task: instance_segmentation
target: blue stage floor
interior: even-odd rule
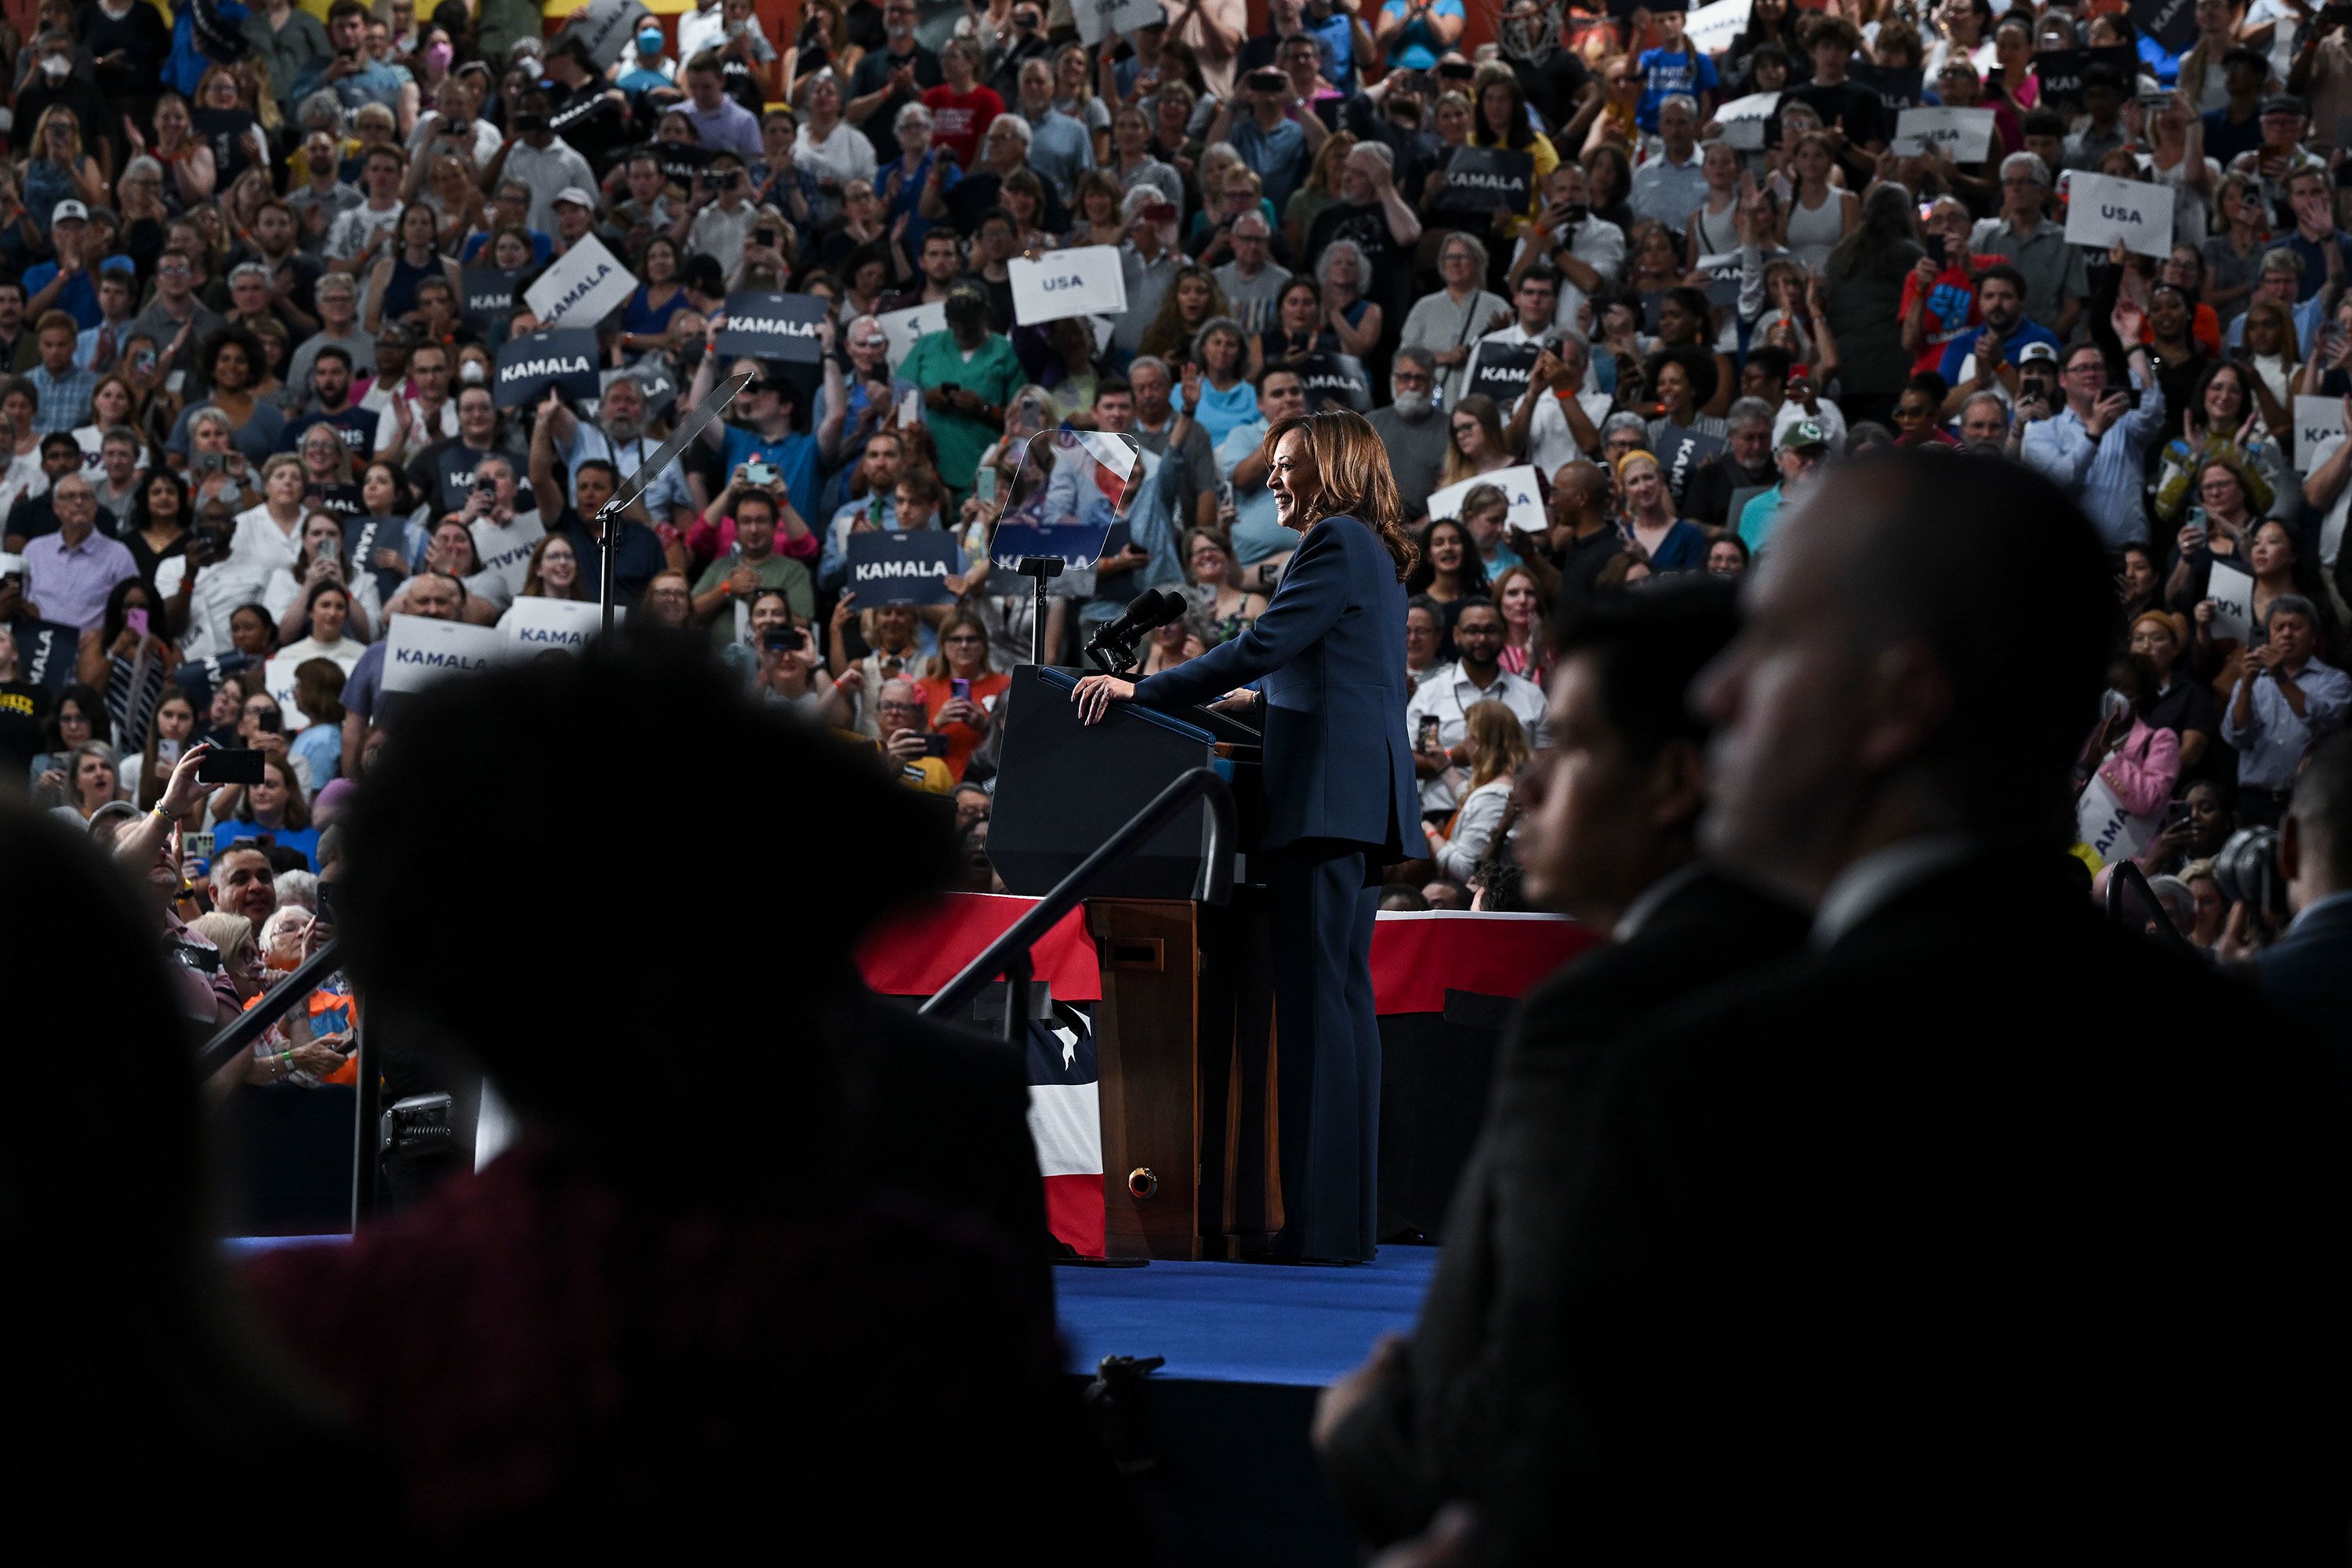
[[[1139,1268],[1061,1268],[1055,1270],[1061,1331],[1068,1347],[1070,1371],[1091,1374],[1105,1355],[1164,1356],[1168,1363],[1153,1378],[1321,1387],[1360,1362],[1381,1332],[1410,1331],[1439,1256],[1435,1247],[1385,1245],[1373,1263],[1350,1268],[1159,1261]]]

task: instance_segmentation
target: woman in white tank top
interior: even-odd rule
[[[1835,157],[1826,136],[1815,132],[1800,138],[1791,160],[1799,183],[1788,207],[1785,232],[1786,247],[1817,275],[1822,271],[1833,247],[1858,223],[1859,205],[1852,193],[1831,184],[1829,177]]]
[[[1724,140],[1706,142],[1702,152],[1702,169],[1707,189],[1705,198],[1687,221],[1685,254],[1694,267],[1702,257],[1731,254],[1739,247],[1735,221],[1737,204],[1737,185],[1740,169],[1738,153]]]

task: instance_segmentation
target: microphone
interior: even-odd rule
[[[1176,593],[1149,589],[1132,602],[1119,617],[1101,627],[1087,643],[1085,652],[1113,672],[1131,659],[1135,642],[1150,631],[1180,617],[1188,607],[1187,601]],[[1120,655],[1117,665],[1107,654]]]

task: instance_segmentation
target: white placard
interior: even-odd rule
[[[2143,849],[2162,825],[2158,817],[2131,815],[2104,779],[2095,772],[2078,799],[2077,827],[2080,842],[2091,848],[2105,865],[2128,858]]]
[[[1076,316],[1125,313],[1127,303],[1120,251],[1114,246],[1091,246],[1048,253],[1038,258],[1014,258],[1008,264],[1016,325],[1032,325]]]
[[[477,519],[468,528],[483,569],[480,575],[495,582],[507,600],[519,596],[527,581],[530,557],[546,532],[539,512],[532,510],[519,514],[509,523],[501,526],[487,517]]]
[[[551,647],[576,651],[601,630],[601,607],[597,602],[534,597],[518,597],[499,622],[497,630],[511,647],[510,658],[530,658]],[[615,625],[625,617],[625,610],[615,607]]]
[[[574,245],[525,291],[525,300],[544,330],[563,320],[572,319],[575,326],[592,328],[627,301],[637,281],[593,235]]]
[[[264,678],[266,690],[280,710],[285,731],[290,734],[309,726],[310,720],[298,706],[295,695],[296,669],[301,660],[273,656],[265,662]]]
[[[1746,151],[1757,151],[1764,148],[1767,127],[1781,96],[1778,90],[1750,94],[1721,105],[1713,117],[1722,129],[1723,139],[1732,148]]]
[[[1482,475],[1442,489],[1429,495],[1426,510],[1431,519],[1459,518],[1463,500],[1471,489],[1482,484],[1500,487],[1509,498],[1508,525],[1513,529],[1531,532],[1541,531],[1549,526],[1539,488],[1537,468],[1531,465],[1521,465]]]
[[[1166,22],[1167,16],[1160,0],[1071,0],[1070,11],[1082,42],[1091,47],[1101,43],[1106,37],[1133,34],[1148,25]]]
[[[2070,245],[2090,245],[2105,249],[2120,241],[2128,252],[2168,258],[2173,238],[2174,192],[2171,187],[2074,170],[2069,182],[2065,241]]]
[[[1752,0],[1716,0],[1716,2],[1688,12],[1685,18],[1684,35],[1696,48],[1709,54],[1719,54],[1727,49],[1748,25]]]
[[[1993,110],[1948,107],[1926,107],[1903,110],[1896,118],[1896,138],[1916,136],[1928,146],[1944,151],[1958,163],[1975,163],[1987,159],[1994,132],[1996,114]]]
[[[567,30],[583,42],[599,67],[614,65],[635,33],[638,20],[652,15],[638,0],[593,0],[572,16]]]
[[[877,315],[875,319],[884,332],[887,342],[887,363],[895,372],[918,339],[925,335],[946,330],[943,301],[937,301]]]
[[[2344,404],[2340,397],[2297,395],[2294,401],[2294,454],[2295,472],[2308,475],[2343,440]]]
[[[2210,629],[2215,641],[2232,639],[2244,647],[2251,644],[2253,630],[2252,609],[2254,581],[2251,574],[2216,559],[2210,566],[2207,595],[2217,606]]]
[[[494,627],[408,615],[391,616],[381,689],[386,692],[411,692],[422,689],[446,675],[486,670],[503,659],[505,644]]]

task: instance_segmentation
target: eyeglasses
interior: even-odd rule
[[[911,712],[919,714],[926,711],[924,704],[919,701],[897,701],[886,700],[877,704],[877,710],[883,712]]]

